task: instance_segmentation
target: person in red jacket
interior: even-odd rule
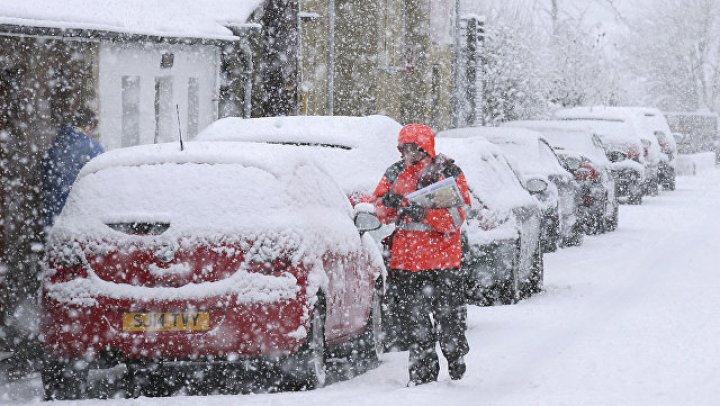
[[[386,224],[394,223],[396,228],[392,241],[388,286],[393,292],[396,302],[392,311],[410,335],[409,364],[410,384],[415,385],[437,380],[440,364],[435,350],[436,334],[448,363],[451,379],[461,379],[466,369],[464,357],[470,349],[465,336],[466,324],[466,312],[463,277],[460,272],[462,255],[461,228],[470,205],[470,197],[464,174],[451,158],[435,153],[433,132],[430,127],[418,124],[404,126],[399,135],[398,146],[402,159],[387,169],[375,191],[377,216]],[[409,201],[405,196],[439,181],[453,177],[465,203],[457,207],[441,208],[425,208]]]

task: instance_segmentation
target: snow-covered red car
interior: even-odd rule
[[[375,282],[383,270],[382,256],[370,237],[362,233],[380,224],[366,212],[356,216],[346,196],[333,179],[312,161],[271,145],[189,142],[182,152],[178,144],[149,145],[111,151],[91,161],[82,171],[49,237],[43,291],[42,333],[47,359],[42,376],[47,398],[71,398],[80,396],[90,367],[121,362],[127,365],[128,392],[135,395],[157,366],[221,365],[240,368],[270,361],[280,366],[288,382],[311,389],[325,382],[325,355],[330,348],[349,345],[370,357],[377,356],[374,334],[380,305]]]

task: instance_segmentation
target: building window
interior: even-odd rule
[[[155,77],[155,132],[154,143],[163,142],[168,142],[173,139],[172,132],[172,116],[173,84],[171,76]]]
[[[140,112],[139,108],[140,102],[140,76],[124,76],[121,78],[122,82],[122,122],[121,145],[123,147],[138,145],[140,142]]]
[[[188,140],[193,138],[198,134],[200,108],[199,89],[199,79],[191,77],[188,81],[188,119],[187,124]]]

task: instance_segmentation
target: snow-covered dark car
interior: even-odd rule
[[[578,204],[580,211],[579,216],[587,234],[614,230],[618,225],[619,203],[616,194],[616,185],[610,168],[611,164],[606,156],[601,139],[588,128],[583,129],[572,122],[557,120],[536,120],[534,121],[517,121],[504,123],[502,126],[528,128],[540,132],[543,136],[553,147],[560,158],[565,168],[575,176],[575,181],[578,186]]]
[[[551,252],[556,250],[558,246],[578,245],[582,243],[583,235],[580,225],[577,221],[576,189],[573,183],[573,176],[563,168],[552,148],[538,132],[521,128],[474,127],[443,131],[441,137],[458,138],[469,138],[481,136],[499,147],[525,187],[539,203],[542,213],[542,232],[541,239],[544,252]]]
[[[127,365],[127,389],[131,395],[139,393],[151,375],[164,368],[222,367],[254,370],[259,362],[277,364],[289,384],[310,388],[321,386],[325,383],[325,356],[329,349],[350,344],[361,353],[377,357],[374,333],[380,303],[376,283],[384,268],[378,247],[361,232],[380,224],[366,213],[355,217],[347,198],[333,178],[311,161],[269,145],[189,142],[182,152],[177,144],[149,145],[111,151],[90,162],[82,171],[57,222],[50,232],[42,297],[43,309],[41,324],[47,358],[42,375],[46,398],[72,398],[80,396],[90,367],[120,363]]]
[[[675,190],[676,174],[676,165],[678,153],[678,149],[676,141],[665,117],[657,108],[636,107],[635,110],[644,117],[646,121],[646,125],[653,133],[657,139],[662,153],[658,173],[660,185],[665,189],[670,190]]]
[[[578,193],[577,197],[579,210],[578,214],[579,222],[583,225],[585,234],[596,234],[616,230],[619,214],[619,205],[614,196],[614,181],[610,175],[601,169],[599,165],[587,155],[576,151],[560,149],[555,150],[565,169],[574,175]],[[609,210],[613,212],[607,217]],[[610,180],[604,184],[603,180]]]
[[[564,126],[571,128],[576,128],[584,131],[588,129],[600,138],[607,158],[610,162],[610,168],[616,187],[616,196],[623,199],[630,204],[642,204],[645,188],[646,161],[641,140],[627,123],[621,120],[581,120],[569,119],[564,121]]]
[[[437,148],[453,157],[465,173],[472,200],[472,208],[463,232],[467,240],[463,259],[464,267],[468,274],[468,297],[471,302],[478,304],[513,303],[520,298],[542,290],[544,276],[543,253],[540,241],[541,212],[537,201],[526,191],[498,148],[481,137],[466,139],[444,138],[441,133],[437,140]]]

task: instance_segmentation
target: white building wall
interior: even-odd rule
[[[180,123],[183,139],[188,140],[217,118],[217,107],[220,61],[218,47],[210,45],[128,44],[104,42],[100,45],[99,66],[100,140],[107,150],[138,144],[148,144],[156,142],[170,142],[178,140],[178,120],[176,105],[179,109]],[[161,67],[163,54],[173,54],[172,67]]]

